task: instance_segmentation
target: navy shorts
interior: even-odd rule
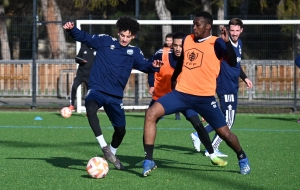
[[[89,90],[88,90],[85,102],[87,102],[90,100],[95,100],[98,102],[98,106],[100,109],[103,105],[104,110],[109,118],[113,126],[120,127],[125,127],[126,123],[125,114],[123,105],[122,98],[110,95],[106,93],[99,91],[91,89]]]
[[[198,114],[198,113],[191,109],[186,109],[188,110],[180,111],[185,117],[187,119],[193,116],[197,116]],[[155,101],[153,98],[149,105],[150,108],[154,103]]]
[[[175,90],[165,95],[157,100],[163,107],[165,111],[165,115],[167,115],[189,109],[191,109],[195,111],[203,117],[204,117],[207,122],[215,129],[225,126],[226,126],[226,122],[224,117],[222,113],[214,96],[197,96],[184,93]]]
[[[219,98],[220,105],[222,112],[225,117],[227,124],[227,125],[230,129],[235,120],[236,111],[237,109],[238,99],[237,94],[223,94],[218,96]]]

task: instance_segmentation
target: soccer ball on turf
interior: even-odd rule
[[[104,178],[107,174],[109,170],[108,164],[106,160],[104,158],[100,157],[94,157],[90,159],[86,167],[87,173],[93,178]]]
[[[70,110],[69,107],[65,107],[61,109],[61,115],[65,118],[69,118],[72,114],[71,108]]]

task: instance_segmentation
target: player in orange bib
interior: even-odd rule
[[[250,166],[248,158],[242,148],[236,135],[231,132],[227,125],[224,117],[219,107],[215,97],[216,89],[216,80],[219,74],[221,61],[224,59],[231,66],[237,65],[237,58],[233,48],[229,40],[229,32],[223,27],[221,27],[222,34],[220,38],[211,35],[211,31],[213,19],[210,13],[204,11],[197,14],[194,19],[193,24],[194,33],[187,36],[183,39],[183,48],[181,57],[179,59],[171,79],[174,85],[177,82],[175,90],[158,99],[147,111],[144,126],[145,149],[146,155],[143,165],[142,175],[147,176],[157,166],[153,160],[154,143],[156,135],[156,121],[159,117],[188,109],[192,109],[204,117],[209,124],[213,127],[216,132],[236,154],[238,159],[241,174],[250,174]],[[178,75],[179,79],[177,80]]]
[[[160,69],[160,71],[156,73],[148,73],[148,82],[150,87],[153,87],[152,94],[152,100],[150,103],[149,107],[154,104],[154,102],[164,95],[172,91],[171,86],[171,77],[177,64],[178,59],[182,52],[182,39],[187,35],[183,33],[179,32],[173,35],[173,39],[172,48],[164,47],[158,50],[148,61],[157,60],[161,60],[164,64]],[[214,152],[210,138],[203,125],[199,118],[198,113],[190,109],[188,109],[181,112],[186,118],[193,126],[199,135],[200,140],[207,149],[211,162],[215,165],[222,166],[226,166],[227,162],[217,157]]]

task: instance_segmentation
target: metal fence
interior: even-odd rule
[[[244,108],[267,108],[271,109],[278,108],[297,109],[297,100],[300,96],[300,90],[298,81],[300,80],[300,69],[296,68],[293,60],[243,60],[242,66],[249,79],[253,82],[254,86],[252,89],[248,89],[243,81],[240,81],[239,96],[239,104]],[[46,106],[59,107],[68,104],[71,86],[76,73],[76,64],[73,59],[67,59],[65,60],[37,60],[37,75],[36,79],[37,93],[37,106]],[[23,107],[30,104],[32,96],[32,60],[4,61],[3,59],[0,63],[0,106],[4,107],[15,106]],[[148,93],[147,75],[143,73],[132,73],[124,90],[124,104],[129,106],[136,105],[148,105],[152,97]],[[82,104],[84,104],[85,88],[82,88]],[[135,75],[138,75],[138,81],[135,80]]]
[[[243,40],[243,59],[242,64],[245,71],[249,78],[254,82],[254,89],[247,89],[244,83],[240,81],[239,98],[239,109],[250,110],[275,109],[279,110],[283,108],[296,110],[299,106],[297,100],[300,95],[298,88],[299,74],[299,69],[294,67],[294,60],[298,46],[296,38],[297,25],[245,25],[243,33],[240,38]],[[1,59],[3,52],[10,52],[12,60],[0,60],[0,108],[17,107],[29,107],[32,103],[32,87],[34,83],[32,76],[32,30],[33,20],[31,16],[24,17],[18,16],[5,16],[8,38],[10,49],[2,52],[0,52]],[[36,107],[52,107],[57,108],[69,104],[70,89],[76,72],[76,65],[74,61],[75,53],[75,42],[65,33],[67,43],[65,47],[60,47],[62,51],[67,52],[67,59],[53,59],[49,39],[49,35],[46,27],[48,23],[43,20],[43,18],[39,18],[37,32],[37,55],[36,59],[37,71],[36,84]],[[137,74],[133,73],[129,79],[126,87],[124,91],[124,105],[148,105],[151,98],[148,94],[147,76],[144,74]],[[161,26],[149,25],[142,25],[139,33],[132,44],[141,47],[146,58],[149,58],[163,43]],[[88,25],[82,26],[82,29],[90,33],[105,33],[114,36],[116,35],[115,25],[100,25]],[[79,18],[72,16],[63,15],[63,21],[52,23],[62,25],[66,20],[89,19],[102,19],[104,18],[93,16],[83,16]],[[172,25],[173,32],[181,31],[187,33],[192,32],[192,21],[191,26],[177,25]],[[173,20],[192,20],[192,15],[190,16],[173,16]],[[262,18],[256,17],[250,17],[246,19],[278,19],[275,17]],[[217,35],[219,30],[218,26],[213,26],[213,34]],[[82,101],[84,105],[85,88],[82,89]],[[156,18],[146,18],[140,17],[140,19],[158,19]],[[117,19],[113,16],[106,19]]]

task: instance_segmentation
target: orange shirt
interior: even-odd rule
[[[171,77],[174,71],[174,68],[171,67],[169,60],[169,52],[170,48],[166,47],[163,48],[162,60],[164,64],[160,69],[160,71],[155,73],[154,78],[155,76],[154,87],[154,94],[152,98],[155,100],[156,100],[162,96],[172,91],[171,86]]]
[[[186,37],[183,48],[184,53],[184,57],[182,71],[180,75],[180,81],[179,79],[176,86],[176,90],[185,93],[200,96],[214,96],[216,91],[216,78],[218,77],[220,70],[220,66],[221,60],[218,59],[215,54],[214,45],[217,38],[218,37],[212,36],[209,38],[202,42],[196,43],[194,41],[194,35],[192,34]]]

